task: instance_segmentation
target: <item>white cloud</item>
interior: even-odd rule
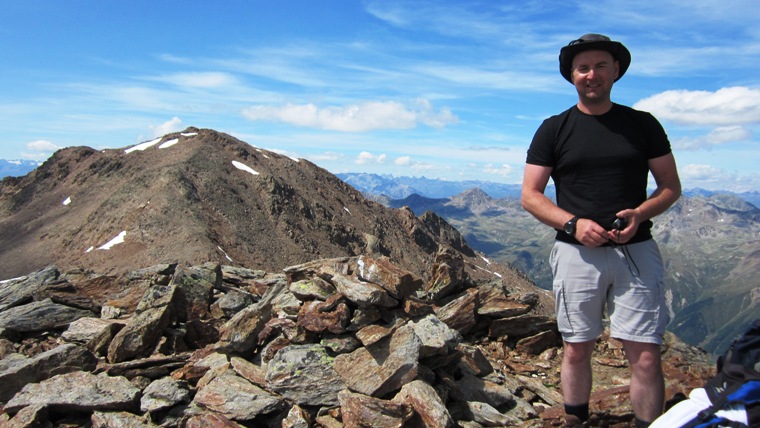
[[[752,124],[760,124],[760,90],[737,86],[720,89],[714,92],[706,91],[671,90],[643,99],[634,104],[634,108],[649,111],[659,118],[685,125],[712,126],[726,126]]]
[[[399,157],[394,160],[394,164],[400,166],[407,166],[411,164],[411,157],[407,156],[402,156],[400,157]]]
[[[157,126],[149,126],[153,137],[159,137],[169,133],[180,131],[182,122],[179,118],[175,116],[172,119]]]
[[[322,161],[326,162],[331,161],[338,161],[343,159],[344,155],[340,153],[332,152],[325,152],[321,154],[309,155],[309,159],[316,161]]]
[[[484,172],[491,174],[499,175],[504,177],[508,176],[513,173],[514,169],[510,165],[506,164],[499,165],[495,166],[490,164],[484,168]]]
[[[61,148],[61,147],[49,141],[45,140],[37,140],[25,144],[27,149],[33,152],[31,153],[20,153],[20,158],[30,160],[41,161],[47,159],[53,152]]]
[[[374,163],[381,164],[385,162],[387,155],[385,154],[375,155],[366,151],[362,151],[357,157],[354,163],[360,165],[364,165]]]
[[[45,140],[36,140],[26,144],[27,149],[39,152],[49,152],[54,151],[59,149],[60,147],[49,141]]]
[[[693,150],[708,149],[719,145],[736,142],[747,141],[751,139],[751,133],[747,128],[740,126],[729,126],[725,127],[719,127],[712,130],[707,135],[695,138],[686,137],[673,141],[673,148],[681,150]]]
[[[712,181],[717,180],[720,176],[724,174],[723,170],[708,165],[700,164],[690,164],[681,168],[680,174],[682,179],[686,180],[707,181]]]
[[[419,123],[436,128],[440,128],[458,121],[457,117],[448,109],[444,108],[436,112],[427,100],[418,100],[414,107],[410,108],[401,103],[393,101],[370,101],[359,104],[343,106],[330,106],[321,108],[313,104],[304,104],[300,105],[290,104],[281,107],[263,106],[253,106],[243,110],[243,115],[251,120],[278,121],[300,126],[345,132],[362,132],[383,129],[407,129],[414,128]]]
[[[679,167],[679,174],[682,182],[685,188],[702,188],[712,190],[730,190],[736,192],[756,191],[760,186],[760,174],[756,173],[740,173],[736,171],[731,171],[719,168],[706,164],[699,164],[695,163]]]

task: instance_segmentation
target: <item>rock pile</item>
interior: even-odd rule
[[[55,266],[0,284],[0,402],[4,406],[0,426],[25,427],[276,427],[426,427],[549,426],[557,420],[543,418],[562,401],[557,386],[558,337],[553,320],[537,312],[538,294],[514,291],[500,280],[473,281],[465,272],[460,259],[442,251],[432,267],[431,280],[426,283],[382,257],[350,257],[318,260],[272,273],[210,263],[198,266],[158,265],[113,278],[80,271],[59,272]],[[686,389],[698,378],[692,373],[678,381]],[[624,386],[617,386],[604,399],[627,392]],[[630,422],[630,411],[621,418]]]
[[[458,260],[442,252],[427,284],[383,258],[353,257],[320,260],[290,267],[276,274],[208,263],[200,266],[159,265],[113,278],[76,271],[61,273],[53,266],[0,285],[0,402],[5,403],[2,419],[13,426],[166,426],[199,427],[220,426],[374,426],[506,426],[537,418],[537,402],[547,407],[557,403],[557,392],[535,382],[526,383],[500,375],[473,338],[490,338],[534,355],[558,344],[551,318],[530,313],[539,298],[533,293],[514,295],[499,281],[472,283]]]

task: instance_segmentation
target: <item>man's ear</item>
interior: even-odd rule
[[[614,62],[614,69],[615,71],[614,76],[614,80],[616,80],[619,78],[620,68],[619,63],[616,59]]]

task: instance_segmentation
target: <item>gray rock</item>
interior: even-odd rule
[[[45,300],[30,303],[8,309],[0,313],[0,328],[4,328],[19,333],[25,333],[59,329],[67,327],[71,322],[84,317],[90,317],[94,316],[93,312],[75,308],[55,303],[50,299],[43,299]]]
[[[46,406],[50,409],[65,412],[89,412],[97,410],[112,410],[137,411],[140,390],[136,388],[124,377],[110,377],[104,374],[96,375],[86,372],[75,372],[55,376],[39,383],[28,384],[5,405],[5,412],[14,413],[25,407],[32,405],[41,405]]]
[[[292,282],[289,286],[289,291],[295,296],[302,301],[317,300],[325,300],[330,296],[336,293],[336,290],[334,286],[320,277],[316,276],[314,277]]]
[[[521,338],[534,335],[544,331],[552,330],[556,328],[556,321],[552,318],[535,315],[520,315],[520,316],[498,319],[493,321],[490,326],[489,336],[495,338],[507,336],[510,337]]]
[[[280,294],[286,291],[288,285],[284,283],[275,283],[275,285],[269,287],[261,300],[254,305],[250,306],[239,312],[232,318],[223,325],[221,333],[219,348],[228,350],[233,352],[243,353],[248,352],[256,346],[259,333],[263,330],[267,322],[272,318],[273,308],[273,300]]]
[[[362,347],[351,353],[338,355],[335,359],[334,366],[336,371],[351,390],[370,396],[379,397],[391,392],[398,390],[405,384],[411,381],[417,376],[419,368],[419,351],[421,342],[410,326],[402,326],[388,339],[382,340],[369,347]]]
[[[56,266],[49,266],[26,276],[0,283],[0,312],[4,311],[12,307],[30,302],[34,293],[47,283],[58,278],[60,274]]]
[[[518,426],[522,424],[521,420],[508,414],[504,414],[487,403],[477,402],[466,402],[467,414],[472,421],[476,422],[485,427],[497,427]]]
[[[61,335],[62,338],[70,342],[75,342],[85,344],[92,340],[92,339],[101,335],[106,331],[110,330],[115,322],[98,318],[90,317],[86,317],[73,321]],[[119,327],[124,326],[121,323]]]
[[[121,428],[125,427],[134,428],[146,428],[157,427],[159,426],[152,423],[144,417],[123,411],[119,412],[108,412],[94,411],[90,420],[93,428]]]
[[[197,392],[193,402],[203,407],[218,413],[229,419],[239,421],[250,421],[258,416],[271,413],[284,408],[285,404],[283,400],[252,384],[231,370],[227,370],[212,380]]]
[[[435,313],[438,318],[450,327],[458,331],[462,334],[466,334],[474,328],[477,323],[478,318],[476,313],[477,309],[478,292],[474,289],[469,289],[461,295],[442,307],[435,310]]]
[[[0,402],[4,402],[10,399],[27,384],[39,382],[59,374],[82,370],[87,371],[94,370],[97,364],[97,359],[91,352],[84,348],[73,344],[66,344],[37,355],[31,359],[15,354],[5,359],[0,362]]]
[[[209,306],[212,289],[216,288],[222,283],[222,273],[220,265],[213,263],[207,263],[201,266],[185,267],[178,266],[170,283],[176,287],[175,313],[178,319],[182,322],[193,319],[205,319],[210,317]]]
[[[462,337],[459,332],[449,327],[441,321],[434,315],[429,315],[417,321],[410,321],[409,324],[421,341],[420,353],[420,357],[423,358],[434,355],[446,355],[462,341]]]
[[[411,426],[418,426],[430,428],[450,428],[455,426],[455,423],[437,392],[432,386],[420,380],[415,380],[402,387],[400,391],[393,399],[394,402],[408,403],[414,409],[414,415],[408,424]]]
[[[329,356],[324,347],[315,344],[307,345],[291,345],[279,350],[273,359],[268,363],[266,379],[270,389],[282,395],[297,404],[315,406],[329,406],[338,404],[337,393],[345,388],[345,384],[333,367],[333,358]]]
[[[157,345],[164,330],[169,324],[171,320],[171,303],[175,297],[176,286],[171,286],[154,285],[148,289],[138,305],[135,315],[129,323],[121,330],[116,335],[108,347],[108,360],[113,363],[125,361],[137,357],[147,356]]]
[[[347,390],[343,390],[338,395],[340,403],[342,420],[344,425],[350,427],[365,427],[382,428],[401,427],[412,417],[413,413],[412,409],[409,404],[379,399],[361,394],[351,392]]]
[[[355,278],[341,274],[336,274],[332,276],[331,281],[339,292],[349,300],[361,308],[365,308],[375,306],[386,308],[397,306],[398,301],[390,296],[387,291],[380,286],[376,284],[359,280]]]
[[[178,404],[191,401],[191,395],[190,390],[186,382],[174,379],[170,377],[164,377],[153,382],[144,389],[142,395],[140,402],[140,410],[143,412],[153,412],[172,407]]]
[[[217,318],[230,318],[240,311],[254,303],[254,301],[249,294],[234,290],[229,290],[218,298],[211,306],[210,310],[212,315]]]

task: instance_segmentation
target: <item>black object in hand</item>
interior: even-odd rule
[[[619,218],[616,218],[612,224],[612,228],[617,230],[621,230],[625,228],[627,224],[627,223],[626,219],[618,217]]]

